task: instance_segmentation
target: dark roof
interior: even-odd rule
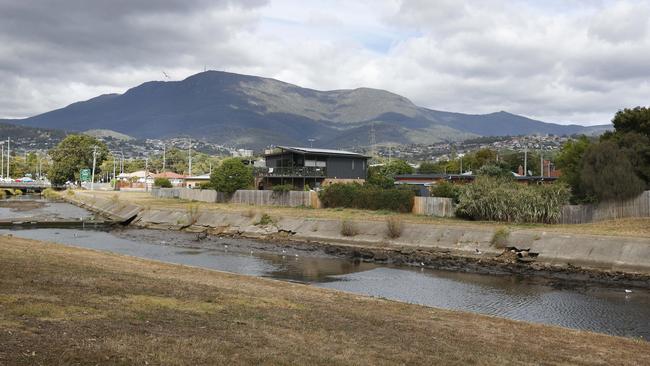
[[[342,156],[351,157],[364,158],[369,159],[370,157],[357,153],[343,150],[325,149],[316,148],[298,147],[294,147],[278,146],[277,148],[284,151],[288,151],[300,154],[326,155],[331,156]],[[279,153],[271,153],[266,156],[272,155],[276,155]]]
[[[401,175],[396,175],[394,179],[451,179],[449,180],[458,179],[472,179],[476,178],[476,175],[446,174],[405,174]],[[528,180],[532,181],[551,180],[557,180],[559,177],[547,176],[513,176],[517,180]]]

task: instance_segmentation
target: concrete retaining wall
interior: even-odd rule
[[[62,198],[67,201],[78,206],[82,207],[115,221],[122,223],[131,221],[142,211],[142,207],[135,205],[126,203],[119,200],[106,199],[96,197],[90,194],[76,194],[72,196],[61,195]]]

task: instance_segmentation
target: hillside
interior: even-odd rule
[[[161,138],[184,136],[207,138],[215,142],[249,146],[258,148],[272,144],[304,145],[309,138],[316,138],[315,146],[327,146],[336,147],[368,145],[373,124],[377,143],[432,143],[447,140],[458,140],[472,137],[498,135],[590,133],[591,129],[582,126],[547,123],[504,112],[476,115],[438,111],[418,107],[406,98],[383,90],[364,88],[349,90],[321,91],[304,88],[272,79],[209,70],[179,81],[152,81],[130,89],[123,94],[108,94],[29,118],[10,121],[28,126],[78,131],[93,129],[107,129],[138,138]]]

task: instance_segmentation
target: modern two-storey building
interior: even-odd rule
[[[306,187],[315,188],[337,182],[355,182],[364,183],[367,177],[369,157],[356,153],[347,151],[299,147],[278,147],[265,152],[266,169],[257,176],[257,185],[259,189],[270,189],[273,185],[290,184],[299,189]]]

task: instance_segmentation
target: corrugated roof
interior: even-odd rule
[[[361,154],[354,152],[342,150],[328,149],[315,148],[301,147],[297,147],[277,146],[281,149],[302,153],[323,154],[340,155],[354,156],[361,157],[367,157]]]

